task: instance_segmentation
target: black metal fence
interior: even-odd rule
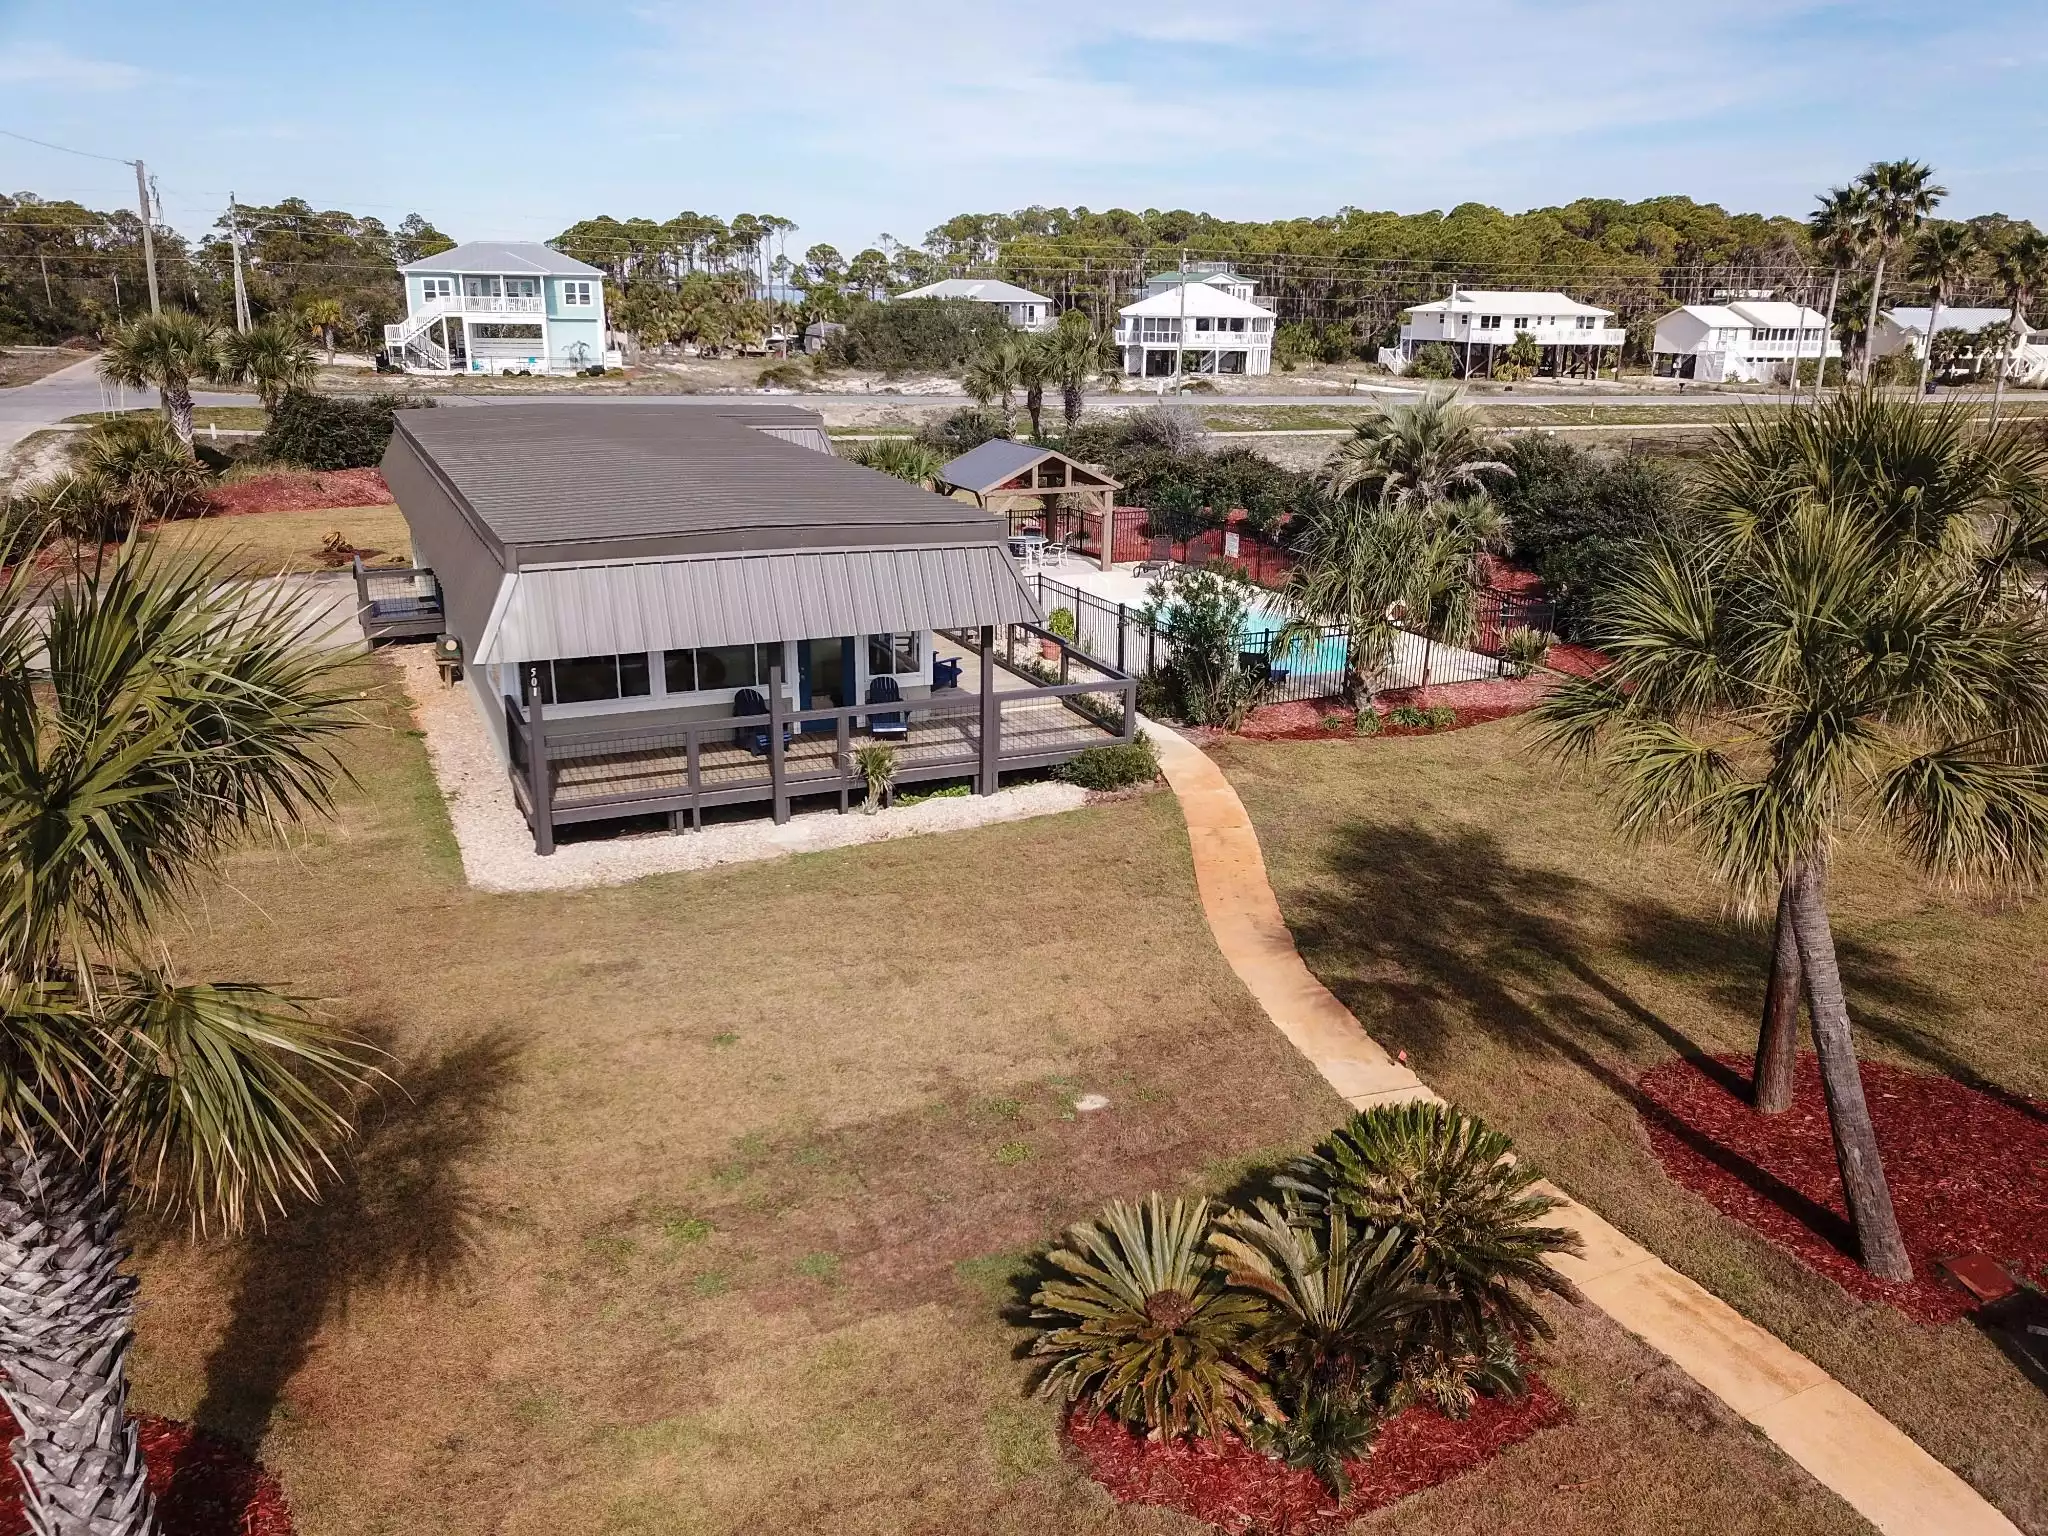
[[[1303,702],[1335,697],[1342,692],[1345,661],[1351,645],[1347,626],[1306,626],[1281,645],[1280,634],[1287,621],[1277,607],[1261,607],[1250,617],[1240,644],[1241,659],[1268,678],[1267,702]],[[1174,642],[1168,627],[1147,622],[1144,606],[1113,602],[1036,572],[1037,595],[1050,625],[1061,628],[1060,610],[1072,616],[1076,648],[1133,675],[1153,671],[1172,658]],[[1504,676],[1508,664],[1500,658],[1508,634],[1519,627],[1548,632],[1555,622],[1551,604],[1519,594],[1488,589],[1481,593],[1474,639],[1464,647],[1448,647],[1403,630],[1397,637],[1395,669],[1411,687],[1427,666],[1433,682],[1474,681],[1470,656],[1475,654],[1489,661],[1483,676]]]

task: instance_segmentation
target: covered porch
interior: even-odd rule
[[[526,690],[532,702],[501,696],[511,789],[541,854],[552,853],[558,826],[661,815],[676,833],[701,828],[708,808],[763,804],[777,823],[788,821],[793,800],[834,796],[842,813],[866,790],[854,753],[869,741],[882,741],[894,751],[896,785],[966,779],[979,794],[994,794],[1003,774],[1056,766],[1091,748],[1133,740],[1136,716],[1136,678],[1083,653],[1035,623],[936,632],[933,649],[937,671],[948,679],[929,694],[891,704],[792,709],[778,667],[769,678],[766,715],[635,726],[627,715],[552,719],[537,687]]]

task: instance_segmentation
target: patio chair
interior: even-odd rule
[[[909,732],[909,718],[906,710],[869,715],[866,723],[871,736],[897,740],[907,739]],[[869,705],[899,703],[902,699],[900,688],[893,676],[884,675],[872,678],[867,691],[866,701]]]
[[[1066,545],[1059,543],[1046,543],[1039,551],[1039,563],[1042,568],[1063,568],[1067,552]]]
[[[759,719],[762,723],[741,725],[735,731],[734,744],[758,756],[765,756],[769,753],[770,727],[766,722],[769,711],[768,703],[760,692],[752,688],[742,688],[735,694],[733,710],[735,719],[750,720]]]
[[[961,659],[956,657],[939,657],[934,655],[932,665],[932,685],[934,689],[959,688],[962,665]]]
[[[1172,538],[1163,536],[1151,538],[1147,558],[1137,564],[1136,573],[1140,576],[1153,576],[1163,574],[1172,567]]]

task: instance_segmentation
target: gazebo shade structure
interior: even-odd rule
[[[1084,502],[1081,517],[1099,519],[1102,569],[1110,569],[1113,540],[1113,511],[1119,482],[1053,448],[1006,439],[994,439],[945,464],[936,481],[941,492],[967,492],[985,510],[1009,512],[1022,498],[1037,501],[1060,495],[1073,495]]]

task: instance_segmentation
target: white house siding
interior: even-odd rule
[[[1652,351],[1655,370],[1661,375],[1710,382],[1771,383],[1789,381],[1794,363],[1841,356],[1840,342],[1827,335],[1824,315],[1799,305],[1782,301],[1742,300],[1722,305],[1689,305],[1663,316],[1655,327]]]

